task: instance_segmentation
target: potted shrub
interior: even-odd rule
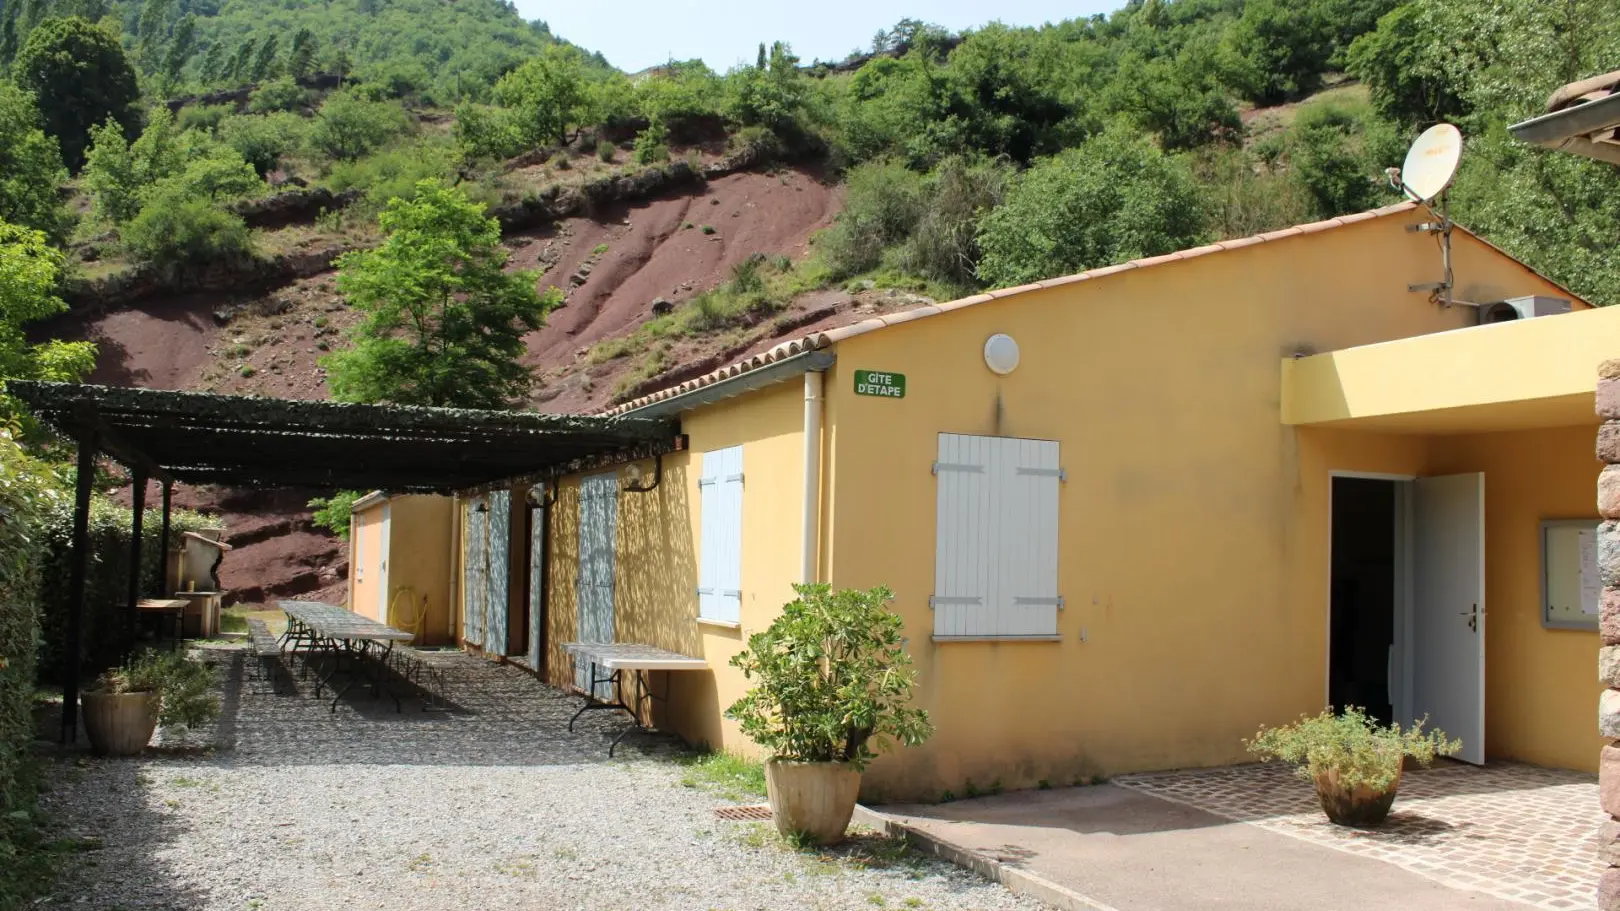
[[[1292,725],[1260,730],[1255,738],[1245,743],[1249,751],[1264,760],[1279,759],[1296,766],[1299,776],[1313,783],[1325,813],[1334,824],[1369,828],[1381,824],[1390,812],[1408,758],[1425,768],[1438,756],[1450,755],[1461,749],[1461,740],[1450,740],[1438,729],[1425,731],[1426,718],[1404,730],[1397,724],[1381,726],[1357,707],[1349,707],[1340,715],[1329,709],[1316,716],[1303,716]]]
[[[769,752],[766,764],[767,793],[776,825],[781,834],[825,845],[841,839],[853,813],[863,769],[878,753],[896,744],[919,745],[933,733],[925,712],[909,705],[916,674],[902,645],[902,620],[885,606],[893,597],[887,588],[835,591],[825,584],[794,585],[798,596],[766,630],[749,638],[747,648],[730,661],[755,685],[727,711],[747,735]]]
[[[213,690],[213,669],[180,653],[147,651],[139,655],[123,667],[105,672],[81,696],[85,728],[93,751],[99,755],[120,756],[137,755],[147,746],[157,725],[190,727],[213,719],[219,713],[219,701]]]

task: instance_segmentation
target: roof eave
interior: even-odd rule
[[[1510,126],[1509,131],[1518,140],[1552,149],[1581,155],[1614,164],[1620,164],[1620,145],[1604,142],[1596,142],[1589,138],[1595,134],[1620,129],[1620,92],[1600,99],[1539,116]]]
[[[764,366],[744,372],[664,398],[618,412],[622,416],[645,417],[662,417],[675,415],[774,385],[809,372],[824,372],[832,366],[836,359],[831,351],[823,349],[811,349],[773,362]]]

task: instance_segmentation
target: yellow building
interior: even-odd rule
[[[973,783],[1013,788],[1135,771],[1243,762],[1245,735],[1331,703],[1365,705],[1376,715],[1404,720],[1424,715],[1464,741],[1464,755],[1591,769],[1599,745],[1590,720],[1595,617],[1583,600],[1590,526],[1595,528],[1592,393],[1597,362],[1620,353],[1620,310],[1598,311],[1461,228],[1455,230],[1453,306],[1408,287],[1436,281],[1443,267],[1423,209],[1397,206],[913,310],[814,335],[613,410],[615,414],[679,415],[685,450],[460,502],[458,603],[479,647],[520,659],[559,687],[576,679],[562,644],[582,639],[645,643],[707,659],[710,672],[671,674],[671,700],[660,724],[692,742],[751,751],[724,711],[746,688],[728,660],[775,617],[797,580],[892,588],[936,734],[925,746],[882,758],[866,775],[867,798],[926,798]],[[1480,325],[1511,310],[1534,318]]]
[[[422,495],[389,496],[377,491],[356,501],[351,508],[350,559],[350,609],[365,616],[418,633],[414,645],[441,645],[455,642],[454,589],[450,581],[456,543],[451,533],[455,516],[453,501],[446,497]]]

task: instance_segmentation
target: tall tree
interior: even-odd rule
[[[265,39],[259,47],[252,66],[251,81],[258,82],[276,76],[278,41],[278,37],[274,33]]]
[[[56,341],[30,344],[25,333],[26,324],[67,311],[66,305],[55,295],[64,257],[38,232],[0,221],[0,380],[13,379],[67,381],[79,380],[93,367],[95,352],[93,343]],[[10,398],[0,396],[0,419],[23,417]]]
[[[501,79],[495,87],[496,98],[502,105],[515,110],[517,126],[526,140],[535,144],[548,143],[566,144],[571,128],[578,126],[587,108],[585,56],[575,47],[557,44],[553,45]]]
[[[176,25],[170,39],[167,51],[164,56],[163,73],[168,83],[173,84],[179,80],[182,69],[196,51],[196,16],[188,13]]]
[[[379,220],[387,239],[377,248],[345,254],[339,261],[339,287],[363,317],[352,333],[353,347],[324,359],[334,396],[338,400],[474,408],[511,408],[521,404],[532,386],[532,373],[519,359],[525,352],[524,335],[543,326],[546,313],[561,302],[556,288],[539,295],[534,273],[504,271],[508,256],[500,246],[500,225],[459,190],[423,180],[412,197],[392,199]]]
[[[293,39],[287,58],[286,72],[296,78],[309,75],[313,70],[318,46],[318,42],[314,33],[307,27],[298,30]]]
[[[28,37],[13,66],[13,77],[19,86],[33,93],[39,106],[45,132],[58,140],[64,161],[75,171],[82,163],[91,128],[111,117],[128,129],[138,121],[135,103],[139,96],[136,75],[116,37],[80,17],[45,19]]]
[[[58,195],[58,187],[68,179],[57,144],[42,131],[38,112],[31,97],[8,83],[0,82],[0,220],[44,232],[50,239],[60,241],[66,234],[67,220]]]

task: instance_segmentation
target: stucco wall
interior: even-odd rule
[[[389,577],[391,607],[397,592],[408,587],[417,603],[426,595],[427,608],[418,645],[439,645],[451,642],[450,616],[452,592],[450,578],[452,558],[451,543],[454,515],[451,498],[438,496],[403,496],[392,499]],[[405,609],[402,601],[399,610]]]
[[[350,578],[349,609],[376,620],[380,617],[381,583],[382,501],[353,514],[351,521],[351,554],[358,553],[360,559],[351,559]]]
[[[1441,310],[1405,286],[1433,279],[1438,263],[1432,239],[1403,231],[1416,216],[1402,216],[1023,294],[842,341],[827,380],[831,460],[826,569],[837,586],[894,588],[921,677],[920,700],[939,728],[930,744],[880,761],[867,774],[866,796],[926,797],[967,785],[1018,787],[1147,769],[1227,763],[1246,758],[1240,740],[1260,726],[1320,708],[1325,699],[1326,495],[1308,493],[1296,430],[1280,425],[1277,358],[1462,327],[1473,317],[1465,308]],[[930,471],[940,431],[1059,440],[1068,480],[1060,492],[1060,589],[1067,599],[1057,643],[932,643],[928,598],[933,587],[935,483]],[[1558,291],[1526,270],[1459,235],[1456,261],[1459,295],[1475,301]],[[897,400],[853,395],[855,369],[895,370],[908,376],[907,397]],[[982,365],[983,341],[997,331],[1011,334],[1022,347],[1022,366],[999,378]],[[1390,459],[1422,458],[1422,442],[1370,441]]]
[[[802,475],[802,386],[791,382],[682,416],[682,429],[689,437],[690,451],[665,456],[663,481],[652,493],[619,492],[615,572],[615,635],[619,641],[646,643],[709,660],[709,672],[670,674],[670,704],[660,723],[693,743],[744,751],[753,748],[721,714],[747,687],[728,662],[750,635],[766,626],[790,598],[799,570]],[[742,598],[740,629],[697,622],[698,543],[701,539],[699,478],[704,451],[743,445]],[[562,478],[551,522],[548,679],[561,686],[571,684],[572,667],[561,646],[576,638],[579,537],[579,476]],[[645,482],[652,479],[654,464],[639,462]]]

